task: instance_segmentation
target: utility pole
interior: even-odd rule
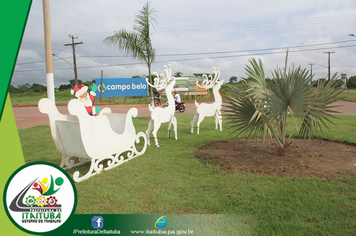
[[[50,15],[49,0],[43,0],[43,9],[44,27],[45,47],[46,68],[46,77],[47,93],[47,97],[54,102],[55,102],[54,88],[53,67],[52,56],[51,35]]]
[[[311,78],[313,76],[312,69],[313,65],[315,65],[315,63],[309,62],[308,66],[309,64],[311,67],[310,74]],[[310,84],[312,84],[312,81],[310,81]]]
[[[330,81],[330,54],[332,53],[336,53],[334,52],[323,52],[328,54],[328,81]]]
[[[312,70],[312,66],[316,64],[311,62],[307,65],[310,65],[311,66],[311,70],[310,75],[313,76]]]
[[[102,95],[103,81],[103,70],[101,70],[101,77],[100,92],[100,104],[102,101]]]
[[[73,35],[69,35],[70,38],[72,38],[72,43],[70,44],[66,44],[63,46],[72,46],[73,56],[74,72],[75,79],[74,82],[75,80],[75,85],[79,84],[78,83],[77,71],[76,60],[75,45],[82,44],[83,44],[83,42],[79,42],[75,43],[74,40],[74,39],[78,39],[78,36],[74,37]]]

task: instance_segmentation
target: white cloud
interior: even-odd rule
[[[37,51],[33,50],[25,49],[21,49],[19,52],[18,58],[17,61],[18,64],[23,64],[21,65],[28,63],[28,62],[32,62],[37,60],[38,61],[43,59],[39,53]]]
[[[356,3],[351,0],[340,1],[328,0],[306,1],[308,0],[292,1],[273,0],[269,1],[252,0],[236,1],[223,0],[219,1],[187,0],[175,1],[151,0],[151,7],[157,10],[155,16],[159,23],[151,39],[158,55],[180,53],[204,53],[300,46],[350,40],[356,39],[347,35],[353,31],[356,18]],[[148,74],[146,64],[136,64],[140,62],[126,57],[86,57],[90,56],[109,56],[126,54],[103,43],[103,39],[121,28],[131,30],[137,13],[147,1],[143,0],[126,1],[122,0],[64,0],[60,1],[50,1],[51,15],[52,44],[53,52],[72,63],[71,47],[62,46],[71,42],[69,34],[78,36],[77,42],[83,41],[83,44],[76,46],[79,79],[86,81],[100,76],[102,69],[105,77],[128,77]],[[163,72],[163,64],[172,64],[173,73],[179,71],[187,75],[195,73],[212,73],[212,66],[221,67],[221,79],[227,80],[232,76],[245,77],[245,66],[252,57],[262,57],[267,75],[278,65],[284,66],[285,50],[272,50],[283,53],[258,55],[254,54],[273,51],[235,53],[206,54],[173,56],[158,56],[151,70]],[[45,72],[44,62],[26,65],[20,63],[26,61],[44,60],[42,1],[33,1],[27,24],[21,49],[12,82],[15,85],[28,83],[45,83]],[[356,47],[333,48],[324,50],[296,52],[290,52],[289,62],[310,69],[309,62],[320,64],[312,67],[316,77],[326,77],[327,56],[324,52],[329,50],[336,51],[331,56],[332,72],[346,72],[350,76],[356,74],[356,68],[351,69],[356,62]],[[67,82],[75,76],[69,64],[56,58],[54,65],[55,87]],[[356,44],[356,42],[330,45],[331,47]],[[190,60],[194,58],[204,58],[197,60]]]

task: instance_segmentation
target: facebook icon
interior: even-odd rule
[[[103,226],[103,218],[100,216],[94,216],[92,219],[92,227],[96,229],[101,229]]]

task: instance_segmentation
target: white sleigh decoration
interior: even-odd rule
[[[137,116],[138,112],[137,108],[131,108],[126,114],[112,113],[110,108],[104,108],[101,112],[99,116],[90,116],[87,112],[82,102],[77,99],[72,99],[68,104],[68,108],[70,115],[64,115],[60,113],[52,100],[44,98],[39,101],[39,109],[42,113],[46,113],[49,117],[51,133],[56,147],[62,154],[62,160],[60,166],[65,169],[81,165],[87,162],[91,162],[89,171],[85,175],[81,176],[78,170],[73,175],[74,181],[79,182],[87,179],[106,170],[111,169],[145,153],[147,146],[147,139],[143,132],[136,133],[132,118]],[[139,143],[141,138],[144,140],[142,151],[138,151],[134,144]],[[73,157],[78,157],[78,162],[74,161]]]
[[[168,100],[168,107],[163,108],[161,107],[153,107],[149,104],[149,109],[151,112],[151,117],[148,128],[146,132],[147,137],[148,145],[150,145],[150,134],[152,130],[152,132],[155,142],[156,147],[159,147],[157,136],[157,132],[159,129],[162,123],[168,123],[168,138],[170,138],[170,132],[172,123],[173,125],[175,134],[175,138],[177,141],[177,121],[175,117],[175,104],[174,99],[172,94],[173,88],[175,84],[175,80],[172,77],[172,71],[170,67],[165,66],[166,77],[162,73],[160,77],[156,72],[153,73],[157,76],[154,80],[154,85],[150,84],[147,78],[146,79],[147,83],[152,87],[158,90],[164,89]]]
[[[221,86],[224,82],[224,80],[219,81],[220,73],[220,68],[217,69],[213,66],[214,72],[214,78],[210,75],[203,75],[205,78],[202,84],[203,85],[199,85],[197,81],[196,83],[199,87],[207,89],[213,88],[214,102],[210,104],[204,103],[199,104],[195,100],[195,104],[197,108],[195,115],[191,123],[191,133],[195,132],[194,131],[194,125],[197,121],[197,134],[199,134],[199,127],[201,122],[203,121],[204,117],[210,117],[215,116],[215,129],[218,129],[218,123],[220,127],[220,131],[222,131],[222,118],[221,114],[222,102],[222,98],[219,92]]]

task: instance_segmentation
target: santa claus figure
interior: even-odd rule
[[[88,87],[82,84],[83,85],[75,85],[75,86],[74,90],[71,90],[71,94],[74,95],[82,102],[86,109],[89,115],[96,116],[100,112],[100,108],[98,107],[93,107],[96,94],[95,92],[96,90],[96,86],[94,83],[92,87],[91,86],[92,91],[88,94]]]

